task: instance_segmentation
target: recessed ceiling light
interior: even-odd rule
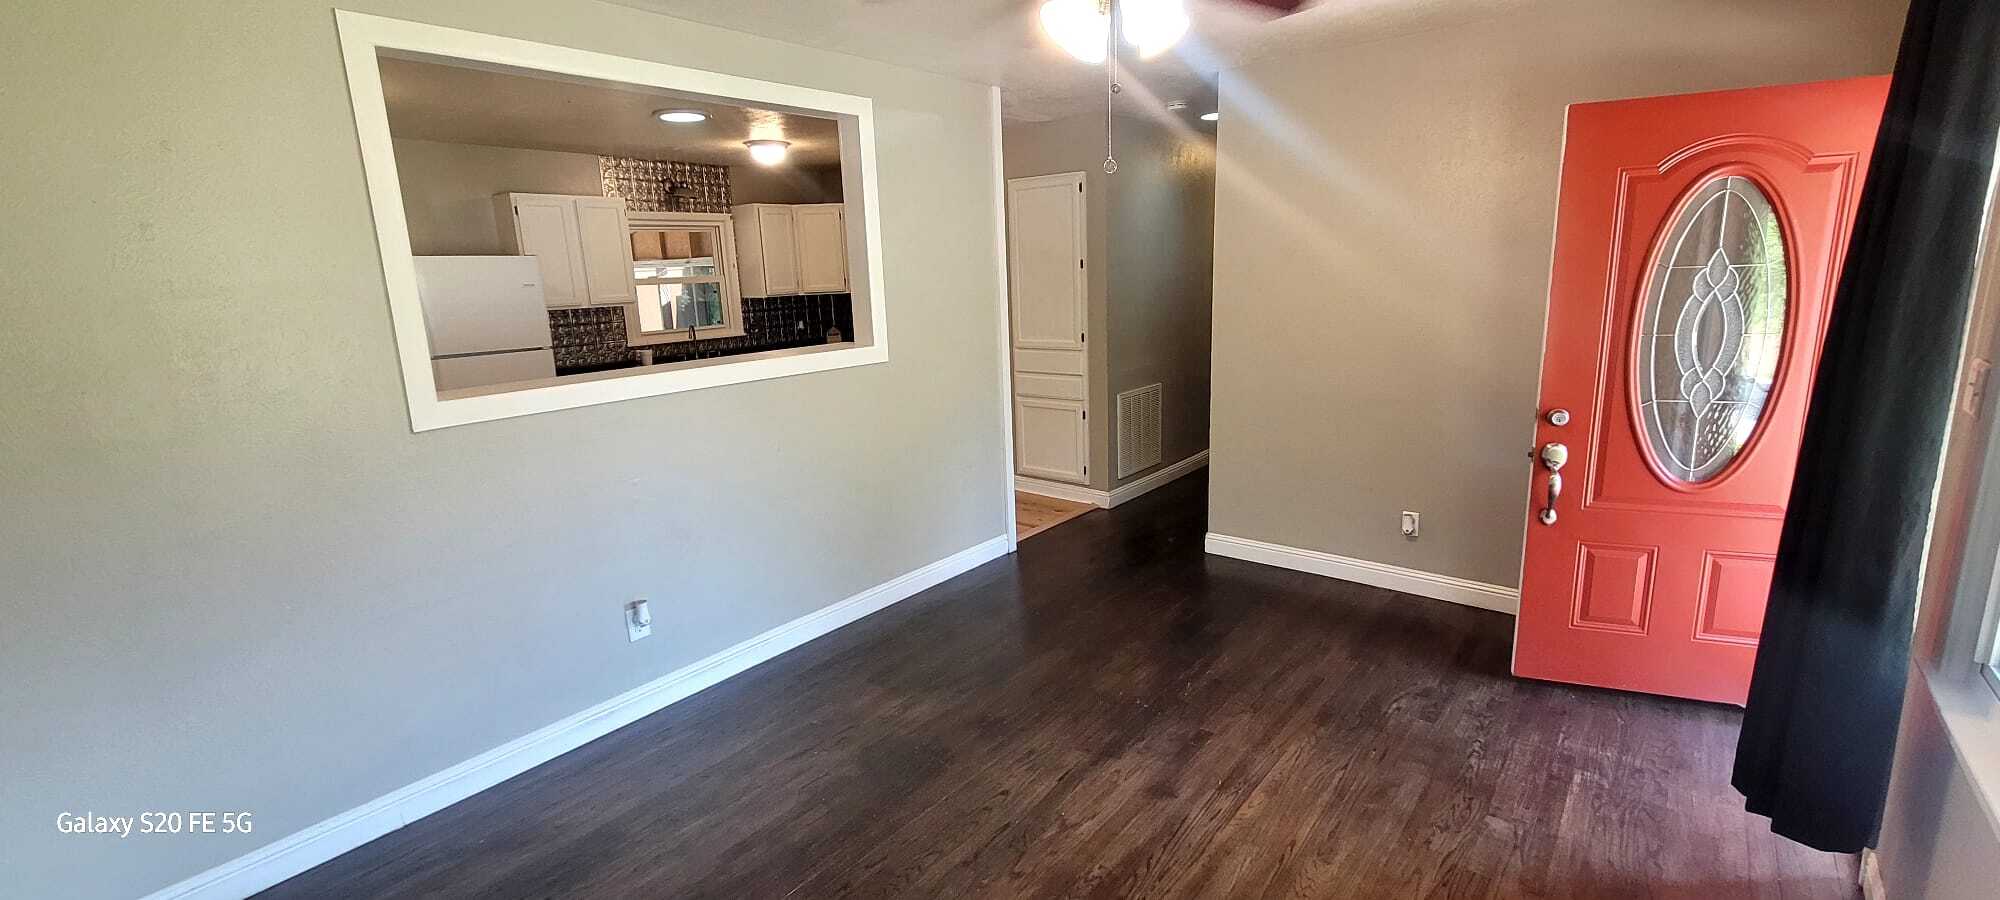
[[[1220,116],[1219,111],[1202,114],[1199,118],[1203,121],[1214,122],[1218,121]]]
[[[708,115],[702,111],[690,109],[664,109],[653,112],[654,117],[663,122],[678,124],[698,123],[708,119]]]
[[[764,166],[775,166],[785,161],[788,152],[789,142],[778,140],[753,140],[745,142],[754,161]]]

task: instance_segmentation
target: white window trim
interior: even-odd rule
[[[1988,718],[2000,709],[2000,575],[2000,399],[1993,396],[1994,371],[1976,372],[1974,367],[1991,362],[2000,352],[2000,264],[2000,228],[1995,228],[1996,195],[2000,195],[2000,167],[1989,182],[1970,299],[1953,390],[1950,418],[1955,425],[1961,416],[1984,417],[1976,493],[1970,505],[1965,538],[1965,563],[1960,567],[1947,615],[1941,662],[1947,673],[1969,660],[1979,677],[1956,679],[1971,684]],[[1975,381],[1982,387],[1978,394],[1966,393]],[[1991,696],[1975,691],[1981,681]]]
[[[741,336],[745,334],[732,215],[726,214],[640,211],[628,213],[630,231],[713,229],[716,234],[718,275],[636,280],[634,284],[703,283],[720,283],[723,302],[724,319],[723,324],[696,328],[696,341]],[[651,332],[642,331],[637,304],[627,317],[627,344],[631,347],[657,346],[688,341],[685,330]]]
[[[881,243],[873,104],[869,98],[336,9],[336,19],[381,256],[412,429],[418,431],[747,382],[887,362],[889,354]],[[552,379],[536,383],[454,391],[440,397],[435,387],[376,54],[385,50],[547,72],[578,78],[656,87],[697,99],[832,117],[839,124],[849,237],[849,259],[858,333],[853,346],[783,350],[659,367],[638,375],[628,370]]]
[[[2000,169],[1996,169],[1988,194],[1971,301],[1960,350],[1938,480],[1933,489],[1931,534],[1927,535],[1923,581],[1945,576],[1953,580],[1937,595],[1925,589],[1912,648],[1916,668],[1944,726],[1947,738],[1990,821],[2000,827],[2000,676],[1995,676],[1996,628],[2000,628],[2000,399],[1988,384],[1979,395],[1966,394],[1975,359],[1992,359],[2000,347],[2000,244],[2000,229],[1995,229],[1995,189],[2000,187]],[[1961,537],[1954,552],[1938,555],[1937,509],[1951,463],[1952,443],[1961,426],[1977,431],[1980,440],[1961,451],[1973,455],[1978,465]],[[1934,630],[1933,617],[1942,617],[1940,638],[1935,643],[1921,639]],[[1950,563],[1949,570],[1931,571],[1933,561]]]

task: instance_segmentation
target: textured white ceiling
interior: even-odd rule
[[[1042,0],[612,0],[628,6],[785,41],[859,56],[1002,87],[1006,117],[1037,122],[1103,109],[1104,70],[1083,65],[1056,48],[1041,33],[1036,14]],[[1194,27],[1178,47],[1158,59],[1135,63],[1121,81],[1140,92],[1135,97],[1162,102],[1185,98],[1198,108],[1213,104],[1215,73],[1253,58],[1294,47],[1359,41],[1491,16],[1536,0],[1319,0],[1294,15],[1277,18],[1255,6],[1227,0],[1187,0]]]

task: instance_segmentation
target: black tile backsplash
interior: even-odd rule
[[[851,294],[828,294],[765,298],[744,298],[742,304],[744,336],[650,345],[657,364],[825,344],[829,327],[838,327],[844,340],[854,340],[854,323]],[[635,362],[637,355],[626,343],[625,307],[610,306],[549,310],[552,342],[558,375],[601,370]]]
[[[631,359],[626,343],[626,327],[622,307],[608,306],[549,310],[552,349],[558,374],[569,374],[563,370],[604,365]]]

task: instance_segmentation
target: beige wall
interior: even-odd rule
[[[492,195],[511,192],[599,196],[602,192],[599,158],[595,155],[403,139],[393,141],[413,253],[419,255],[477,255],[502,253]]]
[[[1900,33],[1902,4],[1880,0],[1658,0],[1654,2],[1550,1],[1468,25],[1294,52],[1223,74],[1216,208],[1211,531],[1508,586],[1516,585],[1530,473],[1528,468],[1565,106],[1577,102],[1888,72]],[[1424,514],[1423,538],[1411,543],[1399,534],[1398,513],[1406,508]]]
[[[331,5],[321,1],[74,4],[28,0],[0,11],[0,119],[23,125],[0,132],[0,188],[17,225],[0,244],[9,326],[0,364],[0,722],[0,895],[85,898],[138,896],[242,854],[827,605],[1003,533],[1005,517],[991,104],[988,88],[585,0],[348,0],[343,7],[600,51],[703,68],[872,97],[876,109],[885,285],[895,338],[889,363],[411,434]],[[123,840],[57,834],[58,813],[247,809],[254,834]],[[658,454],[670,446],[725,461],[703,480],[663,480]],[[652,597],[655,635],[628,644],[620,607],[638,593]],[[695,542],[700,558],[656,552]]]
[[[1049,122],[1007,122],[1003,128],[1006,176],[1012,178],[1080,171],[1086,175],[1087,257],[1098,262],[1087,271],[1090,392],[1091,487],[1104,490],[1144,477],[1146,471],[1115,479],[1115,397],[1120,392],[1155,382],[1162,383],[1162,463],[1173,463],[1208,448],[1210,287],[1213,240],[1214,141],[1210,135],[1122,114],[1116,120],[1118,173],[1104,175],[1105,122],[1102,115],[1082,115]]]
[[[1104,407],[1108,426],[1115,429],[1115,398],[1120,393],[1157,382],[1162,385],[1162,464],[1171,464],[1209,448],[1211,310],[1215,144],[1212,135],[1146,118],[1119,118],[1116,130],[1119,171],[1112,177],[1108,217],[1110,276],[1108,286],[1108,393],[1114,404]],[[1110,482],[1114,487],[1146,476],[1144,470]],[[1107,464],[1105,472],[1116,475],[1116,466]],[[1106,451],[1115,463],[1115,446]]]
[[[844,199],[839,167],[812,167],[739,165],[729,167],[731,199],[734,204],[751,203],[805,204],[840,202]]]

